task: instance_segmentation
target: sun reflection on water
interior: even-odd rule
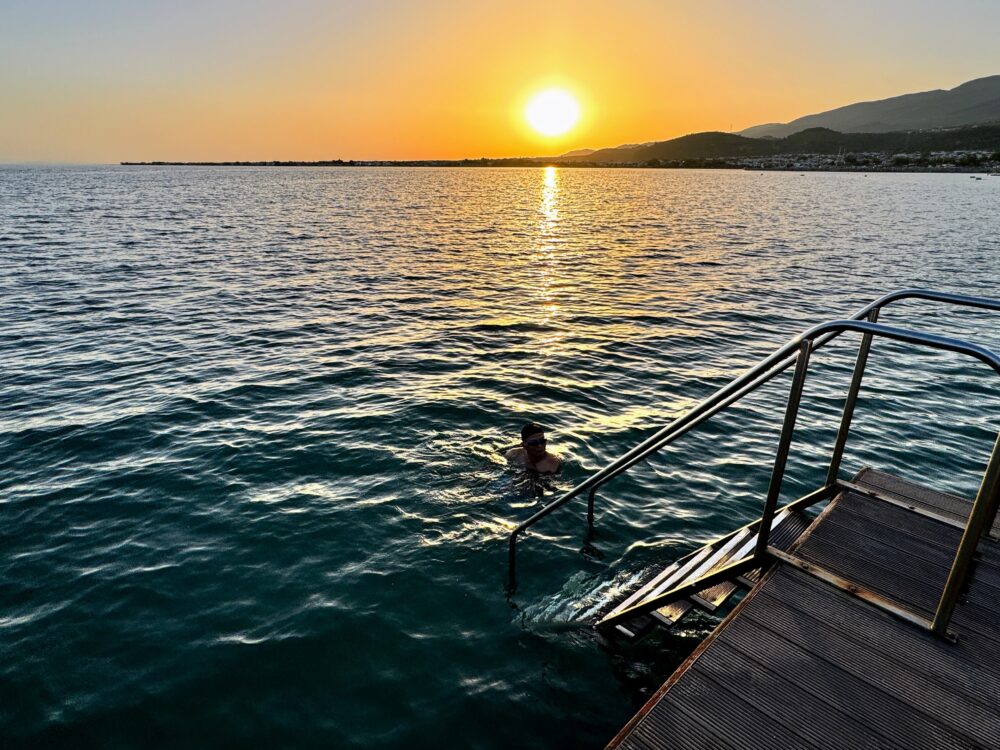
[[[542,179],[539,208],[540,220],[538,225],[539,284],[537,292],[541,309],[538,313],[537,321],[544,324],[551,323],[558,314],[558,305],[553,292],[553,282],[558,280],[561,259],[556,253],[560,242],[559,203],[560,195],[559,170],[553,166],[547,166],[542,172]],[[539,343],[546,347],[553,346],[561,336],[561,332],[553,330],[550,335],[546,336]]]
[[[543,231],[553,231],[559,219],[559,213],[556,201],[559,193],[558,172],[557,167],[549,166],[543,169],[543,178],[540,211],[544,218],[541,227]]]

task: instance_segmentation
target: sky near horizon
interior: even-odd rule
[[[121,160],[418,159],[539,155],[663,139],[704,130],[736,130],[767,122],[781,121],[855,102],[957,85],[971,79],[1000,73],[996,44],[1000,3],[988,0],[942,3],[923,0],[708,2],[553,0],[454,1],[210,0],[157,3],[140,0],[0,0],[0,162],[116,162]],[[565,89],[578,99],[582,116],[565,135],[546,137],[529,129],[522,114],[530,96],[550,86]]]

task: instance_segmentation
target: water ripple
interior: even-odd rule
[[[628,653],[607,653],[587,623],[653,566],[756,516],[768,479],[789,380],[780,378],[600,491],[596,537],[585,546],[582,502],[548,518],[521,542],[518,601],[504,598],[505,538],[515,523],[706,396],[805,327],[852,311],[891,288],[919,286],[1000,295],[999,183],[942,175],[800,175],[638,170],[133,169],[0,167],[0,543],[0,733],[14,746],[361,746],[590,747],[607,740],[713,624],[703,617]],[[877,341],[844,469],[870,464],[970,496],[1000,424],[996,379],[978,363]],[[833,343],[814,357],[787,477],[786,496],[807,491],[823,479],[858,341]],[[567,469],[541,497],[502,460],[527,418],[545,423]],[[884,313],[882,321],[976,339],[1000,350],[995,316],[908,301]]]

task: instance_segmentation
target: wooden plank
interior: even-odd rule
[[[853,481],[857,484],[867,486],[878,492],[887,494],[948,513],[956,517],[967,517],[972,504],[972,499],[938,491],[873,468],[868,468],[860,471]]]
[[[896,619],[844,591],[785,564],[772,569],[658,692],[615,740],[619,743],[640,732],[649,748],[734,747],[800,748],[805,747],[966,748],[1000,747],[1000,607],[1000,544],[985,540],[969,583],[967,600],[958,606],[951,624],[959,640],[949,644],[931,633]],[[795,554],[908,607],[935,605],[962,530],[879,500],[849,492],[835,498],[798,545]],[[939,499],[875,476],[871,479],[929,503]],[[738,559],[739,548],[733,547],[728,560]]]
[[[660,750],[718,750],[726,748],[736,747],[705,722],[701,716],[692,713],[685,707],[679,706],[671,711],[663,711],[637,726],[635,733],[645,739],[648,747]],[[678,736],[683,737],[682,743],[664,744],[663,737]]]
[[[875,533],[869,534],[850,528],[839,523],[839,515],[828,519],[821,529],[802,548],[803,555],[807,555],[815,548],[822,545],[829,547],[843,547],[842,552],[891,569],[903,571],[909,577],[933,587],[942,588],[952,564],[955,549],[928,550],[921,554],[913,554],[892,543],[898,536]]]
[[[825,523],[820,539],[832,544],[849,544],[852,551],[862,549],[867,560],[894,569],[903,568],[908,576],[924,580],[933,585],[937,584],[942,588],[953,563],[958,541],[952,549],[943,548],[934,550],[909,543],[909,538],[898,535],[890,535],[849,523],[841,524],[845,517],[839,514]],[[1000,598],[1000,569],[981,565],[977,561],[976,579],[979,586],[990,600]]]
[[[711,546],[705,546],[689,557],[681,564],[672,565],[644,585],[622,602],[614,607],[609,614],[613,614],[621,611],[638,602],[670,587],[675,581],[679,580],[711,553]]]
[[[810,527],[811,519],[806,514],[799,512],[791,515],[786,523],[774,531],[770,541],[771,545],[783,550],[789,549],[802,535]],[[753,586],[762,578],[763,570],[758,569],[749,572],[737,578],[737,583],[749,587]]]
[[[801,512],[785,513],[777,515],[772,523],[771,542],[780,549],[787,549],[809,525],[808,517]],[[746,577],[742,575],[732,582],[724,582],[690,597],[695,604],[710,612],[714,612],[731,596]],[[742,560],[754,551],[757,535],[755,535],[737,552],[728,559],[732,561]]]
[[[873,539],[850,533],[837,523],[834,515],[831,523],[820,526],[797,550],[798,556],[816,563],[877,592],[898,599],[901,603],[918,608],[934,608],[940,595],[950,566],[949,553],[944,547],[937,552],[941,567],[931,567],[904,554],[887,543],[888,535]],[[920,517],[910,514],[898,520],[894,536],[905,536],[913,528],[909,522]],[[947,527],[938,527],[942,531],[954,532]]]
[[[960,529],[965,527],[967,518],[958,517],[935,507],[930,507],[912,500],[879,490],[866,485],[850,482],[842,482],[838,484],[844,489],[858,495],[876,498],[880,502],[895,506],[908,512],[926,517],[938,523]]]
[[[872,488],[882,493],[893,495],[906,501],[950,516],[962,522],[963,527],[969,515],[973,503],[971,498],[965,498],[949,493],[940,492],[921,485],[884,472],[869,468],[861,471],[855,478],[855,482]],[[1000,514],[997,515],[990,533],[994,539],[1000,537]]]
[[[761,712],[744,691],[737,692],[692,669],[686,673],[684,679],[678,681],[657,707],[653,715],[659,715],[662,710],[675,710],[674,706],[684,706],[691,713],[696,713],[730,744],[745,748],[796,748],[800,750],[811,747],[824,750],[827,746],[813,744],[786,728],[778,718]]]
[[[841,576],[827,569],[806,561],[796,555],[787,553],[769,547],[768,551],[777,561],[806,573],[832,586],[888,613],[912,625],[929,631],[933,629],[932,618],[899,603],[889,597],[884,597],[873,591]],[[945,637],[952,638],[952,634],[948,632]]]
[[[827,700],[875,731],[887,731],[908,747],[933,749],[947,747],[970,747],[968,742],[962,743],[953,731],[898,697],[884,691],[857,675],[841,670],[836,661],[825,659],[791,641],[783,634],[747,619],[736,623],[724,642],[746,655],[768,665],[780,674],[784,682],[821,692]],[[831,739],[831,746],[844,748],[864,746],[838,737]],[[806,637],[817,637],[815,632],[809,632]]]
[[[906,535],[899,535],[894,533],[893,536],[904,536],[918,540],[928,545],[954,549],[956,543],[951,540],[960,538],[962,530],[944,525],[927,517],[914,515],[896,506],[887,504],[875,498],[847,492],[840,504],[846,512],[876,521],[896,531],[902,523],[906,525]]]
[[[868,646],[866,642],[854,641],[841,633],[838,628],[827,622],[810,618],[772,598],[761,598],[756,609],[744,612],[744,617],[757,625],[756,636],[761,637],[760,629],[769,630],[813,657],[835,665],[838,671],[872,686],[923,713],[933,711],[935,722],[988,747],[1000,734],[1000,714],[983,705],[976,705],[957,695],[945,685],[933,683],[916,675],[909,661],[898,661]],[[856,605],[855,617],[870,618],[871,614],[863,604]],[[929,633],[924,638],[929,641],[936,637]]]
[[[944,527],[926,518],[918,517],[874,499],[849,493],[838,507],[838,523],[858,528],[862,525],[870,525],[872,534],[885,537],[901,549],[922,550],[933,556],[933,549],[940,549],[951,559],[955,554],[963,531]],[[980,563],[1000,576],[1000,556],[980,554]],[[906,535],[896,533],[901,526],[906,526]],[[984,553],[989,547],[981,545],[978,552]]]
[[[671,627],[677,623],[688,612],[694,607],[693,603],[688,599],[683,599],[672,603],[650,613],[653,618],[660,624],[667,627]]]
[[[910,666],[931,681],[940,679],[962,694],[969,687],[968,698],[975,700],[976,695],[1000,695],[1000,653],[984,653],[980,645],[966,633],[955,644],[933,638],[928,640],[922,632],[914,628],[901,628],[889,615],[876,612],[864,619],[855,614],[855,602],[848,597],[829,596],[823,588],[825,584],[810,577],[788,576],[782,582],[779,602],[809,617],[837,624],[837,628],[847,637],[863,642],[897,660],[909,662]],[[760,597],[775,598],[770,591],[761,591]]]
[[[752,689],[755,703],[759,709],[773,716],[781,716],[784,723],[797,734],[823,746],[836,736],[840,745],[846,747],[863,747],[911,749],[896,742],[891,732],[883,732],[884,722],[874,724],[858,719],[853,702],[839,701],[805,681],[795,681],[768,663],[766,654],[749,655],[723,639],[695,667],[718,681],[725,681]]]
[[[704,590],[695,594],[690,597],[692,602],[707,612],[713,613],[728,600],[731,595],[739,588],[739,584],[734,581],[727,581],[718,584],[712,588]]]
[[[744,549],[749,542],[745,543],[745,539],[749,536],[757,537],[750,529],[745,529],[732,537],[714,551],[712,555],[703,561],[682,580],[677,582],[674,586],[679,586],[689,583],[734,561],[730,557],[742,544]],[[653,612],[653,616],[665,625],[672,626],[690,610],[694,602],[693,596],[672,603]],[[771,524],[780,523],[780,520],[776,517]],[[783,511],[781,517],[787,516],[788,511]]]
[[[958,542],[957,538],[950,538],[950,535],[938,535],[934,540],[922,538],[915,534],[897,534],[899,519],[888,516],[875,517],[854,505],[845,503],[844,507],[840,509],[834,522],[853,533],[884,539],[901,552],[926,560],[936,560],[949,555],[953,556]]]
[[[713,587],[694,594],[690,599],[696,604],[707,611],[714,612],[736,589],[738,585],[734,582],[726,581]],[[729,559],[733,561],[742,560],[753,554],[759,534],[751,532],[744,540],[742,546],[732,554]],[[771,528],[772,532],[787,520],[790,514],[786,511],[774,517]]]
[[[799,549],[800,556],[837,573],[881,595],[898,600],[907,606],[928,615],[936,609],[952,560],[945,550],[940,551],[941,564],[934,568],[927,561],[917,561],[899,552],[889,540],[897,539],[906,527],[902,521],[895,537],[886,537],[876,540],[847,532],[836,523],[825,524]],[[1000,575],[992,568],[973,570],[976,586],[968,590],[962,613],[970,627],[982,633],[983,627],[1000,628],[1000,612],[995,603],[1000,600]]]

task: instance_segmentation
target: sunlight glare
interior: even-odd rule
[[[535,95],[528,104],[525,110],[525,118],[534,130],[543,135],[550,136],[564,135],[579,120],[580,108],[575,98],[565,90],[555,88],[545,90]]]

